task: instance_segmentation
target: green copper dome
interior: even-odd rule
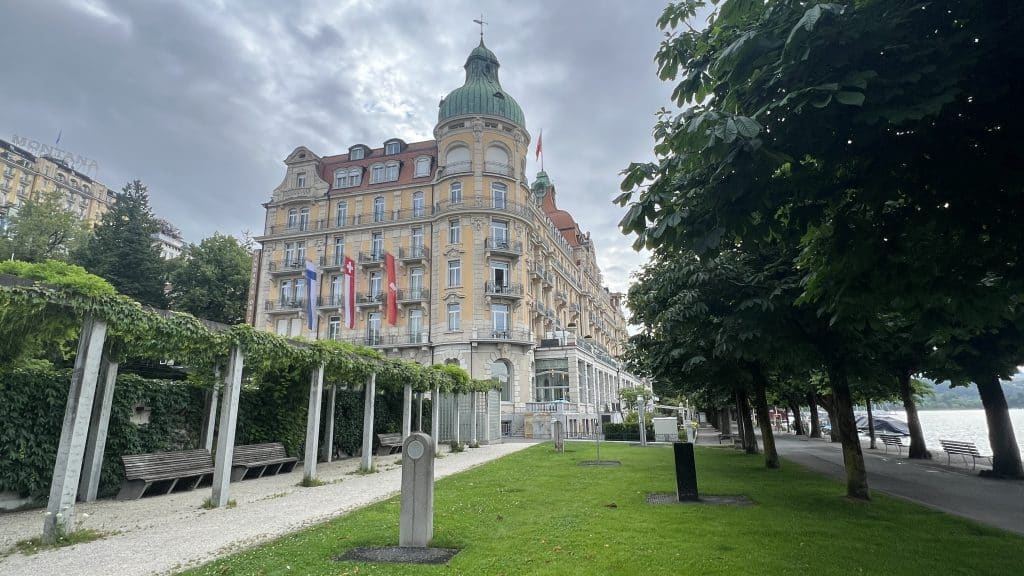
[[[499,62],[493,52],[486,47],[481,39],[480,44],[470,54],[464,67],[466,71],[466,80],[464,85],[448,94],[440,103],[438,119],[439,123],[456,116],[480,114],[506,118],[519,126],[525,128],[525,120],[522,110],[516,101],[502,89],[498,77]]]

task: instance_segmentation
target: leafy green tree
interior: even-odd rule
[[[252,257],[249,251],[234,237],[217,233],[198,244],[189,246],[178,269],[171,276],[171,302],[174,309],[190,313],[197,317],[232,325],[244,323],[248,294]]]
[[[830,402],[843,444],[850,497],[868,497],[862,457],[852,420],[850,376],[879,343],[879,315],[896,314],[931,327],[922,343],[937,353],[927,362],[951,377],[973,379],[986,397],[996,475],[1019,476],[1023,473],[998,378],[1020,359],[1022,271],[1019,258],[1024,242],[1017,225],[1023,215],[1024,143],[1014,137],[1022,120],[1006,114],[1024,95],[1024,83],[1015,71],[1024,61],[1020,4],[947,0],[924,5],[910,1],[875,0],[838,4],[733,0],[722,3],[705,30],[675,30],[706,3],[692,0],[670,4],[658,24],[672,30],[657,55],[662,79],[678,81],[673,99],[687,110],[675,115],[664,113],[655,128],[659,161],[628,168],[619,203],[630,205],[621,227],[637,236],[637,245],[686,247],[702,253],[726,245],[782,244],[801,247],[805,255],[796,263],[805,291],[795,305],[811,307],[822,321],[804,325],[823,358],[832,392]]]
[[[159,308],[166,308],[167,303],[165,293],[166,265],[161,256],[161,249],[154,241],[153,237],[160,229],[149,205],[147,188],[141,181],[135,180],[125,185],[121,193],[117,195],[116,202],[96,226],[93,238],[83,249],[78,261],[90,272],[108,280],[120,293],[135,299],[143,304]]]
[[[0,257],[7,259],[11,258],[28,262],[39,262],[50,259],[68,262],[70,256],[89,238],[89,227],[73,212],[64,206],[62,193],[52,191],[27,199],[23,204],[10,218],[5,233],[0,234]]]

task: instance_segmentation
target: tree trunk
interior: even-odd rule
[[[789,409],[792,411],[794,420],[794,431],[795,435],[800,436],[805,434],[799,407],[799,403],[793,399],[789,399],[788,402]]]
[[[829,417],[830,427],[830,442],[840,442],[839,428],[836,423],[837,419],[835,405],[834,395],[827,403],[824,398],[820,398],[820,404],[826,411]]]
[[[876,442],[876,437],[874,425],[872,406],[870,398],[866,400],[868,424],[868,429],[870,441],[869,446],[870,449],[877,449]]]
[[[908,450],[908,458],[915,459],[929,459],[933,457],[926,447],[922,428],[911,388],[911,374],[909,370],[904,370],[898,376],[899,389],[906,415],[910,436],[910,446]]]
[[[998,376],[994,375],[987,379],[978,379],[977,384],[985,411],[988,428],[990,445],[992,450],[992,470],[982,474],[1002,478],[1024,478],[1024,469],[1009,414],[1007,403]]]
[[[831,365],[829,369],[830,384],[833,392],[833,412],[831,416],[833,432],[837,430],[838,436],[842,444],[844,461],[847,474],[847,496],[854,499],[869,500],[870,496],[863,456],[854,418],[852,401],[848,379],[845,369],[839,366]]]
[[[744,388],[737,389],[738,412],[739,412],[737,421],[742,424],[741,431],[741,435],[744,451],[748,454],[758,454],[758,447],[752,421],[750,407],[747,393]]]
[[[751,369],[755,391],[755,408],[761,431],[765,457],[765,464],[768,469],[780,469],[780,462],[773,436],[772,424],[770,420],[766,394],[767,380],[759,366],[755,366]]]
[[[817,407],[816,393],[812,391],[807,394],[807,399],[809,407],[810,417],[810,438],[821,438],[821,430]]]

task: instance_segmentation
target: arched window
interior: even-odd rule
[[[506,208],[507,200],[507,186],[503,183],[499,182],[495,182],[491,184],[492,200],[492,207],[498,209],[504,210]]]
[[[347,186],[352,187],[360,185],[361,181],[362,169],[361,167],[356,167],[349,170],[347,180]]]
[[[431,157],[420,157],[416,159],[415,168],[415,177],[420,177],[429,176],[430,172],[431,162]]]
[[[379,196],[374,199],[373,210],[373,222],[381,222],[384,220],[385,208],[385,201],[383,196]]]
[[[286,228],[295,228],[298,224],[298,210],[294,208],[288,210],[287,217],[287,221]]]
[[[376,164],[371,167],[371,184],[385,181],[385,168],[384,164]]]
[[[500,359],[491,364],[491,377],[497,379],[500,385],[501,395],[500,399],[507,402],[512,401],[512,369],[510,361]]]
[[[299,212],[298,222],[298,226],[300,230],[307,230],[309,226],[310,208],[302,208]]]
[[[341,201],[337,204],[336,211],[336,226],[340,227],[346,225],[347,221],[347,201]]]
[[[346,179],[348,172],[344,169],[339,169],[334,172],[334,188],[341,188],[346,186]]]
[[[471,172],[471,157],[469,148],[463,145],[458,145],[453,147],[447,152],[445,160],[446,164],[446,173],[453,174],[467,172]]]
[[[463,200],[462,195],[462,186],[461,182],[456,181],[451,183],[450,188],[450,196],[449,200],[450,204],[455,205],[461,204]]]
[[[413,217],[422,217],[425,215],[424,198],[424,194],[421,190],[413,193]]]
[[[509,154],[505,148],[495,145],[490,145],[485,152],[485,165],[484,170],[487,172],[492,172],[510,176],[512,175],[512,166],[509,160]]]
[[[399,176],[400,163],[393,161],[387,163],[385,169],[385,181],[389,182],[398,180]]]

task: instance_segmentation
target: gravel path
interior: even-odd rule
[[[296,471],[288,474],[231,484],[231,497],[238,502],[234,509],[203,510],[200,505],[212,493],[209,488],[127,502],[104,500],[76,506],[77,526],[115,534],[96,541],[42,552],[31,556],[14,553],[0,559],[0,574],[7,576],[73,575],[78,576],[118,574],[122,576],[166,574],[204,563],[234,551],[249,547],[390,497],[399,492],[401,475],[398,456],[374,458],[379,473],[367,475],[354,474],[360,464],[357,458],[326,464],[318,463],[318,477],[329,484],[313,488],[301,488],[296,485],[302,479],[301,461]],[[485,446],[460,453],[447,453],[435,463],[435,474],[438,479],[530,447],[533,443],[506,443]],[[0,515],[0,551],[6,550],[19,541],[41,535],[44,511],[33,510]]]

